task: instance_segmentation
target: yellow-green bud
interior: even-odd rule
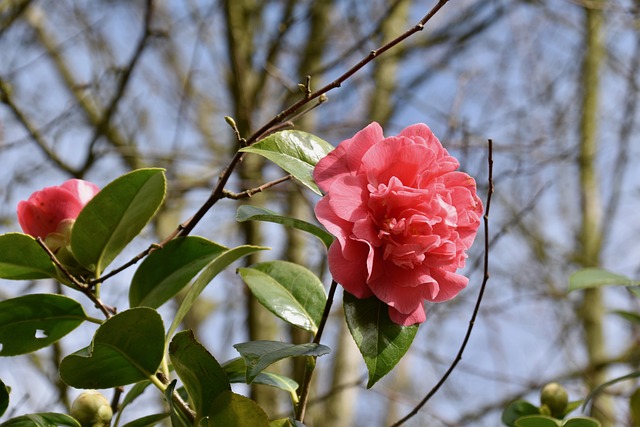
[[[83,427],[109,427],[113,414],[109,401],[101,394],[97,391],[93,390],[87,390],[79,395],[72,404],[71,409],[71,416],[77,420]]]
[[[542,406],[547,406],[551,413],[551,415],[557,418],[562,418],[565,414],[568,403],[568,394],[564,388],[558,383],[549,383],[543,387],[540,398]]]

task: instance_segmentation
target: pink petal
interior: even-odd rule
[[[329,267],[334,280],[342,285],[344,289],[358,298],[365,298],[369,297],[373,294],[367,285],[367,273],[366,262],[368,249],[366,244],[355,241],[349,251],[350,259],[345,258],[339,242],[334,242],[329,249],[328,256]]]
[[[79,213],[83,206],[77,198],[71,193],[65,189],[58,187],[48,187],[44,189],[33,193],[28,200],[19,202],[17,210],[18,221],[24,232],[35,237],[45,238],[50,233],[55,232],[60,222],[66,219],[75,219]]]
[[[409,313],[405,314],[400,312],[393,307],[389,307],[389,314],[391,321],[402,326],[410,326],[415,324],[424,322],[426,319],[426,313],[423,305],[421,303],[415,310]]]
[[[83,206],[87,204],[100,190],[98,186],[88,181],[81,180],[77,179],[71,179],[62,184],[60,187],[65,189],[71,192],[80,202]]]

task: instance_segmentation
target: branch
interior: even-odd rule
[[[415,407],[411,412],[390,427],[397,427],[403,424],[418,413],[419,411],[441,387],[446,381],[461,360],[464,351],[471,335],[489,277],[489,214],[492,195],[494,191],[493,178],[493,143],[491,139],[488,142],[488,181],[489,185],[484,217],[484,230],[485,234],[484,239],[484,276],[476,303],[464,338],[456,357],[448,369],[439,381]]]

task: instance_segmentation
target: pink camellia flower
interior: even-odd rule
[[[71,179],[59,186],[47,187],[32,194],[27,201],[20,201],[17,208],[18,221],[23,231],[27,234],[47,240],[47,236],[51,236],[49,240],[59,241],[59,237],[68,236],[71,226],[84,206],[99,192],[99,188],[93,183],[77,179]],[[52,251],[58,249],[47,244]],[[58,243],[52,246],[60,246]]]
[[[318,203],[315,210],[317,218],[337,239],[329,249],[328,260],[331,273],[336,281],[357,298],[366,298],[374,295],[388,305],[391,321],[401,325],[410,325],[424,321],[426,317],[423,301],[442,302],[454,297],[468,284],[468,279],[455,271],[465,265],[466,251],[474,241],[483,211],[482,203],[476,193],[475,179],[457,170],[459,162],[448,153],[426,125],[418,124],[406,128],[397,136],[385,138],[381,127],[374,122],[341,144],[318,163],[314,171],[314,179],[326,194]]]

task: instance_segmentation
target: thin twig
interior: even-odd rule
[[[308,357],[303,380],[300,390],[299,401],[296,407],[296,420],[303,422],[305,414],[309,393],[312,376],[315,367],[316,357]],[[328,319],[337,287],[337,282],[332,280],[321,320],[314,338],[313,343],[319,344],[326,324]]]
[[[53,252],[49,249],[41,238],[37,236],[36,241],[42,247],[56,267],[69,279],[76,289],[85,294],[104,315],[108,319],[115,313],[115,309],[104,304],[93,292],[93,287],[86,283],[81,282],[74,276],[62,265]]]
[[[287,175],[273,181],[268,182],[258,187],[251,189],[246,190],[238,193],[230,192],[232,191],[223,190],[223,197],[236,200],[244,198],[249,198],[255,194],[277,185],[283,182],[285,182],[291,179],[293,175]]]
[[[494,191],[493,176],[493,143],[491,139],[488,142],[488,182],[489,184],[485,211],[483,219],[484,221],[484,276],[477,300],[464,338],[456,357],[448,369],[439,381],[415,407],[404,417],[389,427],[397,427],[401,425],[417,414],[420,410],[441,387],[446,381],[461,360],[464,351],[471,335],[489,277],[489,214],[492,195]]]

